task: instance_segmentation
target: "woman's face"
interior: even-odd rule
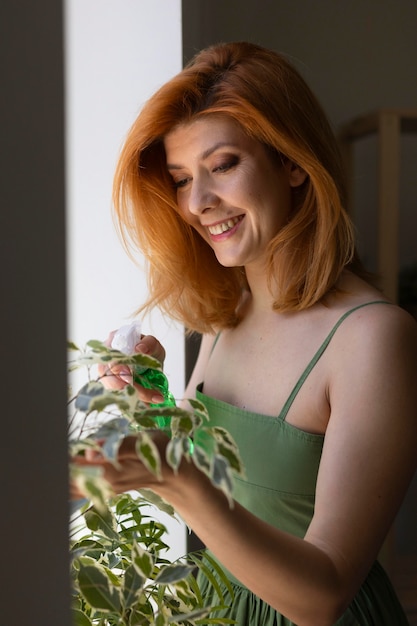
[[[291,187],[295,186],[292,175],[293,165],[288,161],[283,165],[269,153],[263,144],[247,136],[235,121],[223,115],[215,114],[180,125],[167,134],[164,141],[168,169],[176,187],[177,199],[180,214],[208,243],[214,251],[219,262],[225,266],[247,266],[264,262],[266,246],[287,221],[291,206]]]

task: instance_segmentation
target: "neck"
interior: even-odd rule
[[[251,296],[250,298],[252,310],[267,311],[272,311],[274,299],[268,287],[265,267],[255,267],[251,266],[245,268],[247,280]]]

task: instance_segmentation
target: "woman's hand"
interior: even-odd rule
[[[102,476],[110,485],[115,494],[145,488],[153,489],[164,482],[167,477],[173,473],[165,460],[165,451],[168,440],[167,436],[160,432],[156,432],[151,435],[161,457],[161,475],[159,479],[147,469],[138,456],[136,450],[137,437],[133,436],[126,437],[121,444],[117,460],[118,467],[109,461],[97,450],[86,450],[85,455],[73,458],[72,462],[80,467],[100,467],[103,471]],[[85,496],[79,490],[75,484],[71,486],[71,499],[78,499]]]
[[[161,403],[164,399],[162,394],[156,390],[148,389],[134,382],[131,369],[126,365],[114,364],[100,365],[98,369],[100,379],[104,386],[109,389],[116,390],[124,388],[128,384],[133,384],[138,393],[139,399],[146,403]],[[141,335],[141,338],[135,347],[135,352],[141,354],[149,355],[158,360],[162,365],[165,358],[165,350],[158,340],[153,335]],[[104,344],[110,347],[116,331],[112,331]]]

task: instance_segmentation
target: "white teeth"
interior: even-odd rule
[[[238,217],[227,220],[227,221],[211,226],[208,227],[209,233],[213,235],[218,235],[223,233],[229,230],[234,227],[237,222],[240,221]]]

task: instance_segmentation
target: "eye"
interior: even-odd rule
[[[183,187],[192,179],[188,178],[185,178],[181,179],[176,181],[176,180],[173,181],[173,185],[174,189],[178,189]]]
[[[219,173],[225,172],[231,169],[235,166],[236,166],[238,162],[238,157],[233,157],[235,158],[230,159],[227,161],[218,165],[213,168],[213,172],[221,172]]]

